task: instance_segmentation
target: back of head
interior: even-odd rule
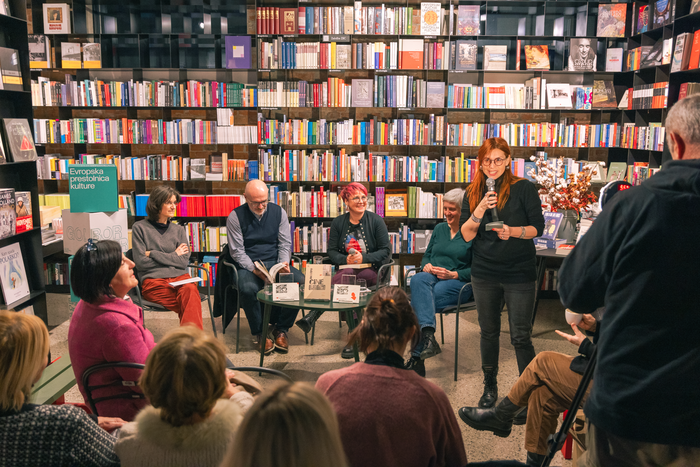
[[[120,244],[114,241],[107,240],[95,241],[90,240],[87,244],[82,246],[76,253],[71,265],[70,278],[72,289],[77,296],[88,303],[94,303],[106,296],[114,296],[110,283],[118,271],[122,263],[122,252]]]
[[[407,337],[412,330],[418,328],[418,321],[405,292],[397,287],[384,287],[375,293],[367,306],[360,324],[348,337],[350,343],[357,341],[361,351],[367,353],[368,349],[375,347],[380,350],[391,349],[394,344],[401,344],[406,342]],[[413,339],[418,340],[418,333],[413,333]]]
[[[225,375],[226,361],[224,346],[212,336],[193,326],[183,326],[169,332],[149,354],[139,383],[144,393],[154,407],[161,409],[161,418],[175,427],[192,423],[194,415],[205,419],[223,393],[227,384]]]
[[[700,94],[694,94],[678,101],[669,111],[665,123],[665,128],[669,145],[674,144],[670,136],[672,133],[681,137],[686,147],[691,146],[690,152],[683,157],[686,158],[700,158]]]
[[[287,383],[265,392],[260,396],[246,415],[224,460],[221,467],[346,467],[347,463],[340,438],[337,418],[327,398],[307,383]]]
[[[9,311],[0,311],[0,412],[5,411],[18,410],[26,403],[31,392],[31,388],[46,364],[45,359],[48,355],[49,347],[49,336],[46,327],[41,319],[35,316]]]

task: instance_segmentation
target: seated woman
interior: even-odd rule
[[[201,301],[196,284],[190,283],[174,287],[168,283],[190,278],[187,268],[190,256],[190,250],[187,236],[184,227],[170,222],[182,197],[176,190],[168,186],[160,185],[150,193],[146,207],[148,218],[134,223],[132,230],[132,239],[134,258],[141,282],[141,292],[144,299],[162,306],[177,313],[181,324],[192,324],[201,329],[203,328]]]
[[[175,329],[167,334],[149,356],[139,383],[152,406],[147,407],[138,414],[135,421],[122,427],[115,449],[123,467],[144,466],[218,466],[242,421],[245,410],[253,404],[253,397],[240,385],[232,385],[230,379],[243,377],[259,392],[260,386],[247,376],[227,373],[225,347],[219,341],[190,325]]]
[[[320,467],[324,466],[343,467],[348,466],[340,438],[337,418],[329,402],[323,395],[306,383],[297,382],[283,384],[261,395],[246,416],[235,437],[221,467],[272,467],[279,466],[302,467]]]
[[[436,325],[435,312],[446,307],[457,305],[460,291],[465,284],[470,281],[471,265],[471,242],[465,242],[460,231],[460,215],[464,190],[454,189],[444,195],[443,200],[444,215],[447,222],[439,224],[435,227],[428,246],[421,263],[422,271],[410,279],[412,305],[417,315],[421,333],[421,341],[412,351],[412,358],[408,365],[417,365],[419,360],[424,360],[439,354],[441,350],[434,336]],[[461,294],[462,304],[471,298],[471,286]]]
[[[388,467],[465,466],[467,462],[461,432],[447,396],[442,389],[411,371],[404,368],[402,356],[408,344],[415,341],[418,323],[405,292],[393,286],[381,289],[371,298],[360,324],[349,336],[350,342],[358,342],[360,348],[367,356],[365,361],[342,369],[329,372],[319,378],[315,386],[329,398],[338,416],[341,438],[351,466],[378,465]]]
[[[126,298],[128,291],[138,284],[133,272],[134,263],[123,255],[120,245],[113,241],[94,241],[90,238],[87,244],[80,248],[74,257],[71,269],[71,287],[80,300],[73,313],[68,334],[68,348],[77,383],[83,397],[87,400],[82,381],[83,372],[93,365],[113,362],[129,362],[143,364],[155,343],[151,332],[144,328],[142,309]],[[99,413],[106,416],[118,417],[130,421],[147,404],[145,400],[124,398],[104,401],[98,404]],[[106,384],[116,380],[137,381],[141,370],[120,369],[98,371],[90,380],[96,385]],[[113,386],[92,391],[95,398],[116,394],[140,392],[138,388],[123,386]]]
[[[72,405],[36,405],[28,403],[32,385],[39,380],[47,364],[49,349],[49,334],[43,322],[38,317],[10,311],[0,311],[0,454],[0,465],[19,467],[76,465],[85,466],[118,466],[119,462],[113,451],[115,438],[104,430],[81,409]],[[123,420],[113,420],[112,429],[121,426]]]
[[[353,182],[344,187],[340,194],[341,199],[346,203],[348,212],[334,219],[331,224],[328,245],[328,255],[335,266],[348,265],[357,265],[357,267],[339,270],[332,279],[332,284],[340,284],[344,275],[354,275],[359,279],[365,279],[368,287],[376,284],[378,269],[390,258],[391,250],[387,227],[382,217],[367,210],[367,190],[361,183]],[[303,318],[295,323],[306,333],[310,332],[316,320],[322,315],[324,311],[312,310]],[[343,351],[342,358],[353,358],[353,349],[346,347]]]

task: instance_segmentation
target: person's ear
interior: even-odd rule
[[[686,146],[681,136],[676,133],[669,133],[669,137],[673,143],[669,149],[671,152],[673,158],[678,160],[682,160],[685,154]],[[673,150],[675,148],[675,156]]]

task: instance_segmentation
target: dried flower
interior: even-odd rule
[[[589,205],[596,202],[596,196],[590,192],[592,171],[597,170],[596,165],[584,167],[579,173],[565,175],[563,158],[556,159],[553,164],[548,163],[543,157],[537,158],[533,155],[530,159],[535,161],[537,170],[532,170],[527,174],[535,179],[536,183],[540,186],[539,193],[547,196],[552,209],[556,211],[565,210],[574,210],[578,212],[587,209]]]

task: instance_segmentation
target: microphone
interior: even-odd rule
[[[485,228],[488,232],[496,228],[503,228],[503,222],[499,220],[496,207],[491,208],[492,217],[493,221],[486,224]],[[489,192],[495,192],[495,180],[489,177],[486,181],[487,188]]]
[[[353,255],[357,253],[357,250],[353,248],[351,248],[350,250],[349,248],[349,252],[348,250],[349,255]]]

